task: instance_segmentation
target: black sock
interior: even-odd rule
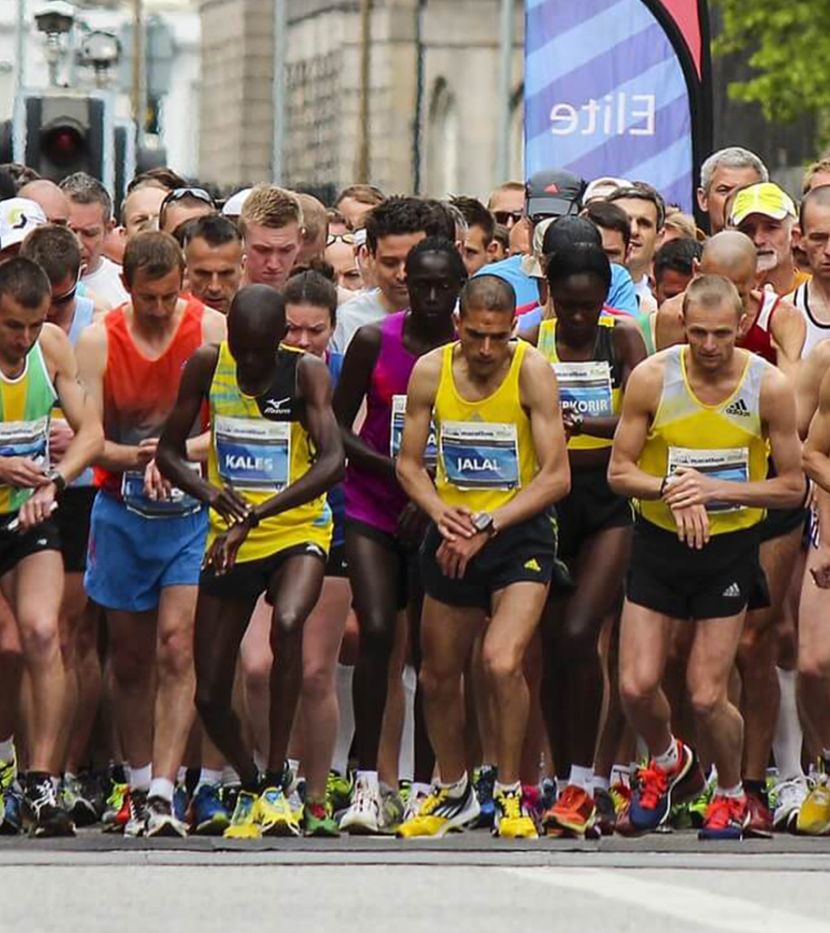
[[[280,789],[284,789],[287,782],[287,775],[285,769],[275,771],[267,769],[263,777],[260,785],[263,790],[269,787],[275,787]]]
[[[125,769],[123,764],[114,764],[111,769],[111,780],[115,783],[119,783],[124,784],[128,783],[127,781]]]
[[[765,781],[755,780],[744,780],[743,784],[745,792],[754,794],[762,799],[766,803],[767,799],[766,786]]]
[[[255,795],[259,794],[261,786],[260,780],[258,775],[256,775],[252,778],[247,780],[241,778],[240,787],[241,791]]]

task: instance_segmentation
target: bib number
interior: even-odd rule
[[[749,455],[748,448],[728,448],[712,450],[670,447],[668,457],[668,475],[672,474],[680,467],[691,468],[714,479],[736,482],[747,482],[749,478]],[[718,513],[734,512],[742,510],[743,506],[714,501],[707,504],[706,511]]]
[[[277,422],[220,416],[215,419],[214,436],[218,472],[223,481],[243,490],[278,493],[290,483],[291,431],[291,422]]]
[[[439,442],[441,457],[447,479],[451,484],[462,490],[511,490],[520,487],[517,432],[515,424],[494,423],[458,422],[449,421],[441,425]]]
[[[144,488],[144,471],[127,471],[122,476],[121,495],[125,506],[130,510],[144,517],[153,519],[179,517],[195,513],[201,509],[203,503],[176,487],[172,487],[167,499],[160,500],[152,499],[146,495]],[[190,468],[197,471],[201,469],[199,464],[189,464]]]
[[[571,411],[584,417],[608,417],[613,415],[611,370],[608,361],[590,361],[588,362],[559,362],[551,364],[556,374],[560,397],[560,408],[564,411]]]
[[[406,395],[394,395],[392,401],[390,433],[390,456],[393,460],[399,455],[405,419]],[[434,423],[431,418],[429,435],[424,452],[424,464],[429,469],[434,468],[437,461],[437,452],[436,433]]]

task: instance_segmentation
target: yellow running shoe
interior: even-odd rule
[[[495,820],[493,828],[493,835],[505,838],[522,839],[538,839],[538,833],[535,823],[523,807],[521,786],[519,785],[514,789],[504,790],[498,789],[494,795],[495,805]]]
[[[17,776],[16,750],[13,748],[11,760],[5,761],[0,759],[0,791],[6,790],[12,786]]]
[[[261,839],[262,831],[257,819],[258,799],[257,795],[248,791],[240,790],[237,797],[230,824],[223,832],[223,837],[230,839]]]
[[[295,810],[291,805],[282,788],[272,786],[264,789],[257,802],[257,817],[262,829],[263,836],[297,836],[301,835],[302,806]]]
[[[464,794],[460,797],[450,796],[447,789],[438,785],[434,785],[414,816],[404,821],[397,830],[398,837],[403,838],[430,837],[439,838],[452,831],[459,831],[477,819],[479,814],[479,806],[472,783],[469,779]]]
[[[818,774],[815,778],[809,791],[798,812],[796,823],[796,833],[814,836],[826,835],[830,829],[830,776],[823,774]]]

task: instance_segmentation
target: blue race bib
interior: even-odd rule
[[[264,420],[220,416],[215,418],[214,437],[218,472],[222,480],[241,490],[260,491],[278,493],[290,483],[291,440],[291,422],[275,422]]]
[[[441,424],[439,442],[442,461],[447,480],[461,490],[491,489],[508,490],[520,487],[517,433],[515,424],[447,421]]]

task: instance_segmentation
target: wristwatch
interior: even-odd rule
[[[66,488],[67,484],[66,480],[62,473],[56,468],[52,468],[46,473],[46,477],[55,487],[56,493],[56,497],[61,495]]]
[[[490,512],[479,512],[472,516],[472,522],[477,532],[486,533],[492,537],[496,532],[493,516]]]

